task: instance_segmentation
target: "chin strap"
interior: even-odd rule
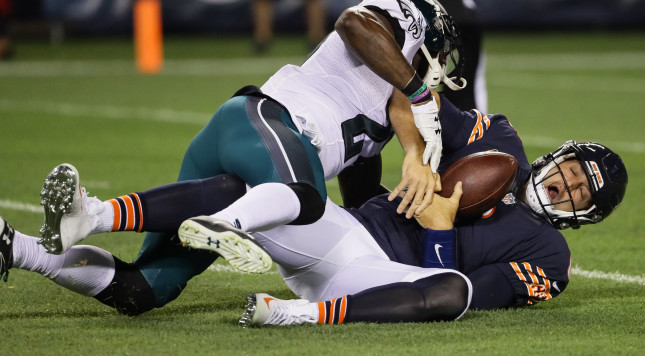
[[[462,77],[459,78],[455,77],[450,78],[445,75],[445,65],[441,65],[442,69],[442,77],[441,81],[450,89],[456,91],[464,89],[467,84],[467,80]],[[425,44],[421,45],[421,49],[429,64],[430,67],[434,61],[439,66],[438,59],[433,58],[430,53]],[[424,77],[424,81],[427,85],[433,89],[437,87],[436,85],[431,85],[428,77],[431,71],[429,67]],[[459,79],[460,84],[456,84],[455,80]]]
[[[461,85],[459,85],[453,82],[457,79],[457,77],[453,77],[451,78],[444,76],[443,80],[442,80],[445,85],[452,90],[456,91],[464,89],[467,84],[467,82],[463,77],[459,77]]]

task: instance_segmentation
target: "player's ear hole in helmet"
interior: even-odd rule
[[[426,32],[424,41],[421,50],[429,65],[425,71],[424,80],[430,87],[435,88],[438,84],[431,79],[440,73],[442,82],[452,90],[459,90],[464,88],[466,84],[466,80],[462,76],[462,71],[464,59],[461,54],[463,51],[463,47],[458,30],[452,18],[438,1],[432,0],[411,0],[420,11],[426,20]],[[441,59],[441,55],[448,57],[452,60],[448,64],[451,70],[446,74],[446,66],[447,62],[445,58]]]
[[[535,160],[532,165],[533,170],[526,191],[527,202],[533,210],[547,218],[557,229],[565,229],[570,227],[576,229],[585,224],[593,224],[601,221],[610,215],[621,203],[625,193],[628,180],[626,168],[620,156],[605,146],[592,142],[585,142],[567,141],[556,150]],[[564,202],[551,202],[547,190],[543,183],[548,178],[546,174],[554,168],[564,177],[560,168],[560,163],[571,159],[578,160],[589,184],[592,197],[592,205],[581,210],[573,207],[572,211],[564,211],[554,207],[560,205]],[[565,179],[565,185],[570,197],[570,191]]]

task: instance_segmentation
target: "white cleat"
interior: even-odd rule
[[[268,272],[272,266],[272,259],[262,247],[257,244],[252,236],[242,230],[236,228],[225,221],[213,218],[209,216],[200,216],[183,221],[178,230],[178,235],[183,245],[188,247],[213,251],[217,253],[225,259],[233,267],[243,272],[260,274]]]
[[[316,324],[318,319],[317,310],[316,306],[303,299],[285,300],[277,299],[265,293],[247,294],[247,305],[244,313],[238,324],[243,327],[251,326],[274,325],[284,326],[289,325]]]
[[[45,221],[40,230],[41,239],[39,241],[49,253],[62,254],[72,246],[86,237],[91,233],[96,224],[96,212],[101,208],[100,201],[96,197],[89,198],[84,188],[80,186],[79,174],[74,166],[64,163],[54,168],[46,178],[41,193],[41,204],[44,208],[45,214]]]

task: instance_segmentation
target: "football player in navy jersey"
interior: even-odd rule
[[[621,158],[605,146],[595,143],[569,141],[556,150],[529,164],[517,134],[504,115],[484,115],[477,111],[461,111],[444,99],[439,116],[442,121],[445,146],[440,171],[459,158],[474,152],[496,150],[514,155],[519,163],[514,188],[493,208],[475,220],[454,222],[461,191],[459,183],[450,199],[436,196],[429,208],[412,220],[400,213],[401,198],[383,194],[364,201],[381,187],[373,180],[359,188],[341,185],[347,207],[343,208],[327,200],[324,216],[312,225],[280,226],[268,231],[254,233],[254,238],[271,256],[288,286],[302,299],[280,300],[262,293],[249,295],[246,311],[240,321],[242,325],[284,325],[310,323],[338,324],[355,321],[384,322],[455,320],[468,309],[489,309],[528,305],[553,298],[565,289],[569,280],[570,252],[560,230],[603,221],[620,204],[626,189],[627,173]],[[6,273],[10,267],[33,270],[74,291],[93,297],[123,313],[135,315],[165,304],[164,299],[158,299],[137,268],[93,246],[75,246],[62,255],[51,255],[31,237],[15,231],[2,220],[3,238],[8,242],[1,252],[4,262],[1,272]],[[101,203],[114,209],[96,209],[95,202],[86,206],[85,213],[69,218],[84,219],[95,226],[105,226],[104,232],[123,221],[132,221],[129,230],[175,230],[185,217],[217,211],[245,192],[245,183],[233,176],[224,175],[202,180],[175,183],[140,193],[134,193]],[[220,241],[204,232],[202,236],[188,234],[180,238],[193,247],[203,236],[202,253],[212,253]],[[195,272],[189,264],[181,267],[183,280],[176,276],[173,282],[185,285]],[[64,268],[78,263],[79,258],[85,262],[82,268]],[[344,172],[355,179],[362,170]]]

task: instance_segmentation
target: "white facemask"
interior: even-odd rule
[[[455,91],[463,89],[467,85],[467,81],[463,78],[460,78],[460,85],[454,83],[455,78],[450,78],[446,77],[446,66],[439,63],[439,55],[432,57],[424,43],[421,47],[422,52],[426,58],[429,64],[429,67],[426,74],[423,79],[426,84],[433,90],[443,82],[450,89]]]

